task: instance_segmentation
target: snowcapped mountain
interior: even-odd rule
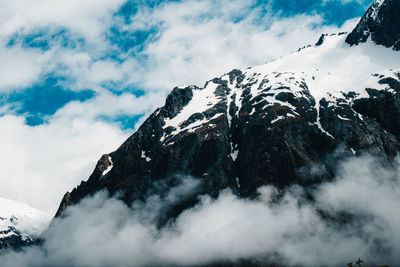
[[[164,106],[156,110],[131,137],[114,152],[101,157],[88,181],[82,183],[70,193],[65,194],[56,216],[61,216],[67,207],[100,190],[107,189],[112,194],[117,193],[127,203],[142,199],[151,194],[162,194],[159,184],[175,184],[178,176],[191,176],[201,181],[201,188],[161,213],[159,223],[164,223],[195,203],[199,195],[205,194],[216,197],[222,189],[229,188],[240,197],[253,197],[261,185],[274,185],[282,189],[291,184],[297,184],[306,187],[334,178],[337,160],[346,156],[358,156],[365,152],[375,155],[390,163],[398,154],[400,147],[400,71],[400,55],[396,50],[400,35],[398,2],[390,0],[374,2],[352,33],[324,34],[317,43],[274,61],[258,66],[241,70],[235,70],[209,81],[201,88],[194,86],[183,86],[175,88],[167,98]]]
[[[31,244],[46,228],[51,220],[51,216],[43,212],[16,201],[9,200],[4,198],[0,198],[0,251],[6,248],[19,248],[19,247]]]

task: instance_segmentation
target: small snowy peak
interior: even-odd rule
[[[19,202],[3,198],[0,198],[0,240],[8,236],[18,234],[25,238],[37,237],[39,235],[45,230],[49,223],[51,219],[50,215],[42,211],[35,209],[24,204]]]
[[[178,86],[177,87],[177,88],[182,90],[190,87],[191,88],[195,86],[189,85],[180,85]]]

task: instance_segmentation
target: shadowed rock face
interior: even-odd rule
[[[400,1],[396,0],[378,0],[369,8],[355,29],[347,36],[346,42],[351,45],[355,45],[366,42],[369,37],[371,37],[372,41],[379,45],[382,45],[386,47],[390,47],[397,51],[400,50]]]

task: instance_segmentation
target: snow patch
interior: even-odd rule
[[[397,52],[382,46],[377,46],[370,40],[360,45],[351,47],[345,43],[346,35],[335,35],[333,36],[326,36],[324,44],[320,46],[309,47],[302,50],[268,63],[245,70],[247,78],[253,77],[256,75],[265,75],[269,73],[293,73],[293,77],[297,80],[303,79],[308,86],[308,88],[317,103],[324,97],[330,94],[342,98],[344,92],[354,91],[362,96],[367,96],[365,88],[372,88],[380,90],[385,89],[383,85],[377,84],[380,78],[370,74],[378,73],[388,77],[396,78],[393,70],[398,69],[398,62],[400,62],[400,54]],[[275,79],[275,83],[287,84],[295,81],[285,80],[285,76],[272,76],[268,79]],[[257,86],[255,84],[252,93],[254,93]]]
[[[113,167],[113,164],[112,159],[109,155],[108,157],[110,164],[107,168],[107,169],[103,171],[102,176],[104,176],[110,172]]]
[[[191,100],[175,117],[171,119],[167,118],[165,120],[165,124],[162,129],[165,129],[171,126],[177,129],[179,128],[181,123],[185,122],[193,113],[201,113],[205,111],[210,108],[209,104],[215,105],[220,100],[216,97],[215,92],[216,88],[220,85],[210,81],[204,89],[193,89],[193,96]]]
[[[3,233],[0,232],[0,239],[6,238],[14,235],[18,235],[13,231],[9,231],[11,232]]]
[[[234,160],[232,161],[236,161],[239,151],[240,150],[236,150],[234,151],[230,154],[232,159]]]
[[[381,7],[385,0],[377,0],[372,4],[371,9],[372,9],[371,13],[370,13],[366,16],[369,17],[375,20],[377,18],[380,7]]]
[[[338,118],[342,120],[345,120],[350,121],[350,119],[348,118],[343,117],[339,115],[338,114]]]
[[[237,187],[240,188],[240,181],[238,177],[237,176],[235,180],[236,180]]]
[[[271,124],[273,124],[281,120],[284,120],[285,118],[286,117],[282,115],[280,116],[279,116],[275,119],[271,121]]]
[[[179,128],[173,131],[168,135],[164,132],[163,136],[160,139],[161,143],[162,141],[163,143],[168,136],[173,136],[177,135],[182,132],[187,131],[191,133],[193,133],[197,128],[202,126],[215,119],[216,119],[224,114],[223,113],[219,113],[208,119],[205,118],[201,120],[198,120],[190,124],[183,128]],[[214,124],[210,124],[208,125],[210,128],[214,128],[216,125]]]
[[[146,162],[150,162],[151,160],[151,158],[146,156],[146,155],[145,151],[142,150],[141,154],[141,158],[142,158],[146,160]]]

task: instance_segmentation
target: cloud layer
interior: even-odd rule
[[[46,242],[42,248],[32,248],[20,253],[11,253],[0,258],[5,266],[61,266],[65,264],[76,266],[96,266],[193,265],[244,260],[260,262],[269,262],[286,266],[342,266],[360,257],[369,264],[400,263],[400,236],[397,230],[400,220],[396,207],[400,200],[400,166],[397,161],[394,168],[381,165],[374,157],[365,157],[345,159],[338,167],[338,176],[334,181],[321,185],[313,191],[314,201],[307,200],[303,190],[297,187],[291,187],[277,202],[277,190],[272,187],[260,188],[260,197],[255,200],[240,199],[227,190],[221,193],[216,200],[204,195],[194,208],[184,211],[176,220],[160,230],[155,225],[154,218],[166,205],[194,191],[199,181],[192,178],[184,177],[179,188],[172,188],[165,197],[152,196],[144,203],[136,203],[130,208],[118,200],[109,197],[104,192],[84,200],[80,204],[69,209],[67,218],[57,219],[46,234]]]

